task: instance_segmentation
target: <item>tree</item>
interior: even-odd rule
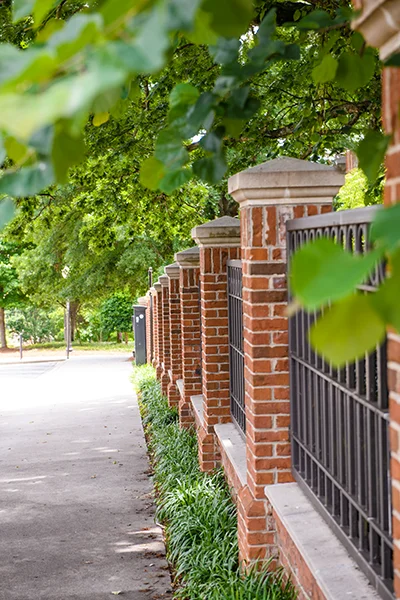
[[[12,256],[21,250],[17,245],[6,242],[0,237],[0,348],[3,349],[7,347],[6,332],[6,326],[5,309],[18,305],[24,298],[24,296],[21,290],[17,272],[12,262]]]
[[[7,311],[7,326],[8,330],[15,334],[22,335],[23,340],[33,343],[38,343],[55,340],[59,335],[63,328],[63,314],[61,310],[50,312],[33,305],[25,305],[18,308],[14,308]]]
[[[0,46],[0,57],[14,65],[0,87],[0,122],[5,131],[4,143],[8,155],[7,170],[0,183],[0,192],[18,197],[39,192],[55,181],[66,182],[68,167],[81,161],[84,154],[82,127],[87,121],[100,127],[114,116],[121,117],[142,90],[147,97],[143,109],[163,80],[155,81],[164,65],[174,69],[182,49],[192,52],[191,70],[202,52],[210,62],[210,72],[214,77],[205,87],[186,82],[187,76],[169,90],[169,111],[162,111],[159,128],[164,126],[155,143],[154,152],[141,166],[141,183],[165,193],[180,187],[194,175],[212,183],[218,182],[227,170],[226,149],[233,140],[247,141],[248,125],[260,115],[264,121],[269,113],[262,110],[263,93],[256,93],[260,78],[267,74],[273,77],[279,62],[301,61],[294,73],[307,75],[308,55],[312,55],[311,73],[316,93],[290,96],[292,105],[282,112],[269,111],[278,118],[290,117],[282,126],[256,128],[255,142],[261,138],[278,140],[311,128],[308,151],[311,157],[320,146],[318,136],[322,125],[323,138],[347,131],[360,122],[364,113],[374,114],[369,100],[356,99],[353,92],[368,85],[377,71],[377,58],[372,50],[364,47],[359,35],[351,32],[347,23],[351,14],[348,1],[334,2],[318,1],[313,4],[326,10],[315,11],[306,3],[259,1],[254,12],[251,0],[243,0],[227,11],[209,0],[144,2],[140,7],[132,0],[123,4],[110,1],[85,3],[73,2],[20,1],[13,4],[19,35],[12,35],[13,41],[26,48],[23,52],[10,45]],[[332,86],[345,91],[337,98],[332,92]],[[4,12],[9,16],[9,2]],[[195,134],[201,138],[193,142]]]
[[[132,306],[132,299],[128,296],[121,294],[116,294],[104,301],[100,309],[100,317],[102,329],[104,333],[107,337],[113,333],[117,333],[117,341],[121,341],[120,333],[125,333],[127,337],[128,332],[132,331],[132,315],[133,311]]]

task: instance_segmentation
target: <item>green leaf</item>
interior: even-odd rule
[[[12,220],[16,212],[16,207],[14,202],[11,198],[7,197],[0,200],[0,231]]]
[[[211,27],[216,33],[224,37],[238,37],[246,31],[253,14],[253,4],[252,0],[204,0],[202,4],[202,9],[211,15]]]
[[[345,52],[340,57],[336,76],[336,80],[339,85],[348,91],[352,92],[366,85],[370,80],[374,74],[375,70],[375,56],[371,53],[365,52],[363,56],[349,52]]]
[[[376,293],[372,294],[372,301],[376,311],[380,314],[382,318],[388,326],[392,326],[400,334],[400,306],[399,302],[400,294],[400,271],[397,270],[385,280]]]
[[[376,245],[388,252],[394,252],[400,245],[400,203],[379,210],[374,219],[371,225],[370,232],[370,238]]]
[[[130,20],[142,10],[145,4],[150,4],[149,0],[143,2],[142,0],[118,0],[118,3],[114,0],[107,0],[102,6],[100,11],[103,17],[106,26],[112,26],[113,31],[114,30]]]
[[[189,2],[186,0],[171,0],[166,4],[167,16],[167,26],[169,30],[191,31],[193,27],[193,22],[201,0],[192,0]]]
[[[14,88],[18,83],[23,82],[25,88],[30,83],[40,82],[46,80],[48,76],[52,74],[57,66],[54,58],[46,48],[35,48],[24,50],[24,51],[8,44],[0,44],[0,83],[3,90],[6,90],[11,87]]]
[[[182,140],[175,128],[168,128],[161,131],[158,137],[155,148],[154,156],[164,164],[168,169],[172,169],[174,170],[184,165],[188,160],[188,154],[184,147],[183,148]]]
[[[36,0],[13,0],[13,21],[15,22],[32,14],[34,5]]]
[[[39,193],[54,183],[54,173],[50,164],[41,162],[34,166],[23,168],[15,172],[5,173],[0,180],[0,194],[6,194],[15,198],[31,196]]]
[[[29,140],[29,145],[35,149],[39,155],[43,155],[46,156],[50,154],[53,145],[54,133],[54,127],[50,125],[43,128],[34,133],[32,137]]]
[[[292,292],[301,305],[310,310],[318,308],[330,301],[335,301],[352,293],[358,285],[362,284],[375,266],[381,255],[381,251],[375,250],[363,256],[354,255],[346,251],[332,240],[325,238],[321,238],[305,245],[296,252],[292,259],[290,267],[290,280]]]
[[[26,145],[21,143],[15,138],[10,136],[5,141],[5,146],[7,153],[8,157],[15,163],[20,163],[28,153],[28,149]]]
[[[320,83],[324,83],[334,80],[338,66],[338,61],[330,54],[326,54],[320,64],[313,69],[312,74],[313,79],[316,84]]]
[[[165,174],[165,168],[162,162],[158,160],[154,157],[150,157],[143,162],[141,166],[140,173],[140,183],[145,187],[149,189],[154,191],[158,189],[159,183]]]
[[[310,331],[310,340],[315,350],[336,367],[341,367],[347,362],[353,361],[364,356],[366,352],[370,352],[383,341],[386,333],[386,327],[384,321],[374,308],[370,295],[361,293],[352,295],[336,303],[321,316]]]
[[[33,10],[33,15],[36,26],[40,24],[45,16],[47,15],[55,3],[54,0],[36,0]]]
[[[161,180],[158,186],[161,191],[167,194],[170,194],[177,189],[181,187],[191,179],[192,175],[191,169],[186,168],[184,169],[179,169],[167,172]]]
[[[301,19],[297,24],[297,28],[304,30],[315,30],[328,27],[332,25],[333,21],[330,15],[326,11],[318,10],[313,11]]]
[[[188,40],[197,45],[202,45],[202,44],[210,46],[216,44],[218,37],[216,33],[212,30],[211,25],[211,14],[207,13],[200,9],[196,13],[193,25],[193,30],[185,33],[185,36]]]
[[[2,166],[7,156],[7,153],[4,145],[4,141],[3,136],[0,135],[0,167]]]
[[[85,152],[85,147],[83,137],[73,137],[66,131],[61,129],[55,134],[52,151],[52,158],[57,182],[64,183],[68,180],[67,176],[69,168],[74,165],[79,163],[83,160]]]
[[[390,141],[390,137],[376,130],[370,130],[359,144],[356,151],[359,161],[359,166],[364,172],[370,183],[374,184],[379,174]]]
[[[128,43],[120,41],[115,42],[114,46],[119,58],[131,74],[143,73],[147,74],[155,72],[159,70],[164,66],[165,58],[165,54],[169,45],[169,39],[165,21],[165,14],[159,7],[155,7],[150,13],[146,14],[144,18],[140,20],[132,31],[133,41]]]
[[[224,156],[220,154],[213,157],[207,158],[203,158],[196,161],[193,165],[193,172],[201,179],[211,184],[218,183],[222,179],[225,174],[227,169],[227,165]]]
[[[105,123],[109,121],[110,116],[110,112],[102,112],[94,114],[93,121],[92,121],[94,126],[98,127]]]
[[[223,38],[219,38],[216,46],[212,46],[209,50],[211,55],[214,59],[216,63],[223,65],[228,64],[232,62],[237,62],[240,45],[240,40],[234,38],[230,39]]]
[[[83,48],[90,44],[96,39],[100,32],[102,27],[102,20],[99,14],[75,14],[68,20],[63,28],[53,34],[48,41],[48,47],[56,51],[60,61],[64,61],[73,56]]]
[[[190,84],[186,83],[180,83],[173,88],[169,98],[170,109],[168,114],[168,118],[170,122],[185,115],[189,107],[195,104],[199,96],[199,92],[197,88]]]

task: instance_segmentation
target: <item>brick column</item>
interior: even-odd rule
[[[241,237],[242,251],[245,376],[247,484],[239,493],[238,518],[240,553],[242,560],[263,559],[273,552],[274,541],[273,524],[266,519],[264,488],[266,484],[292,482],[289,435],[290,412],[289,393],[289,378],[286,264],[286,220],[330,211],[333,197],[344,182],[344,175],[329,166],[288,158],[272,160],[233,176],[229,180],[229,192],[241,205]]]
[[[146,295],[146,309],[147,307],[146,314],[146,360],[147,364],[152,364],[151,349],[151,312],[150,308],[151,304],[151,293],[149,290]]]
[[[176,262],[165,267],[165,272],[168,278],[169,310],[170,353],[170,364],[168,388],[168,400],[170,406],[178,406],[180,397],[176,381],[182,378],[182,353],[181,330],[180,297],[179,274],[179,266]]]
[[[152,359],[150,363],[155,368],[157,361],[157,323],[156,319],[157,313],[157,295],[154,286],[149,290],[149,295],[151,296],[152,302],[152,320],[153,342],[153,354]],[[150,316],[150,310],[149,312],[149,318]]]
[[[394,563],[394,583],[396,598],[400,598],[400,415],[400,335],[389,330],[388,335],[388,374],[390,422],[391,456],[393,523]],[[386,157],[387,177],[385,191],[385,204],[389,205],[400,202],[400,75],[400,69],[391,68],[384,70],[383,85],[383,121],[386,132],[394,135]]]
[[[180,288],[181,338],[182,372],[182,384],[179,403],[179,418],[181,427],[189,427],[193,425],[194,421],[191,408],[191,397],[201,395],[201,355],[200,350],[201,346],[200,333],[200,300],[199,296],[200,254],[198,246],[175,254],[175,260],[179,266],[180,274],[179,284]]]
[[[155,324],[154,322],[156,335],[155,336],[155,362],[156,376],[159,381],[161,379],[163,359],[163,331],[162,308],[162,288],[160,283],[156,282],[154,285],[155,295],[154,294],[155,302],[154,310]]]
[[[162,369],[160,381],[161,381],[161,387],[163,394],[167,395],[168,391],[170,363],[170,336],[169,313],[169,279],[167,275],[163,275],[158,278],[161,285],[161,302],[162,306],[161,310],[162,326],[162,338],[161,342],[162,346]]]
[[[394,571],[394,582],[395,598],[400,599],[400,415],[400,335],[389,330],[388,335],[388,376],[389,398],[392,490],[394,559],[393,563]],[[386,156],[386,180],[384,201],[387,206],[400,202],[400,68],[384,68],[383,73],[382,119],[385,132],[393,137]],[[358,0],[355,8],[364,8],[358,19],[353,23],[354,27],[362,32],[368,43],[379,48],[382,61],[388,58],[393,54],[400,51],[400,15],[398,2],[387,0]]]
[[[229,361],[228,326],[227,271],[227,260],[240,258],[240,223],[238,219],[226,216],[194,228],[192,234],[200,249],[201,318],[202,340],[202,362],[203,422],[198,434],[200,467],[206,471],[212,470],[219,464],[220,458],[214,434],[214,424],[230,422]]]

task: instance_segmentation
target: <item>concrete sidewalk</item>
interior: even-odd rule
[[[152,483],[148,475],[149,467],[138,408],[129,379],[132,369],[128,355],[75,356],[68,362],[53,363],[49,369],[23,376],[6,365],[0,366],[0,600],[106,600],[117,596],[131,600],[172,598],[170,579],[161,532],[154,522],[154,507]]]

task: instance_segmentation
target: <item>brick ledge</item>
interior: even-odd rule
[[[195,395],[190,397],[191,403],[193,410],[193,412],[197,427],[203,427],[203,423],[204,419],[203,414],[203,395]]]
[[[266,485],[265,492],[274,514],[277,530],[277,541],[280,554],[280,562],[291,571],[294,582],[300,591],[299,600],[318,598],[329,600],[348,598],[355,600],[379,600],[379,596],[331,530],[306,497],[297,483]]]
[[[220,449],[223,464],[228,481],[230,486],[233,487],[236,493],[246,484],[247,480],[246,446],[246,442],[237,428],[233,423],[214,425],[214,429]]]
[[[184,381],[183,379],[179,379],[176,381],[176,385],[178,389],[179,393],[182,399],[184,396]]]

